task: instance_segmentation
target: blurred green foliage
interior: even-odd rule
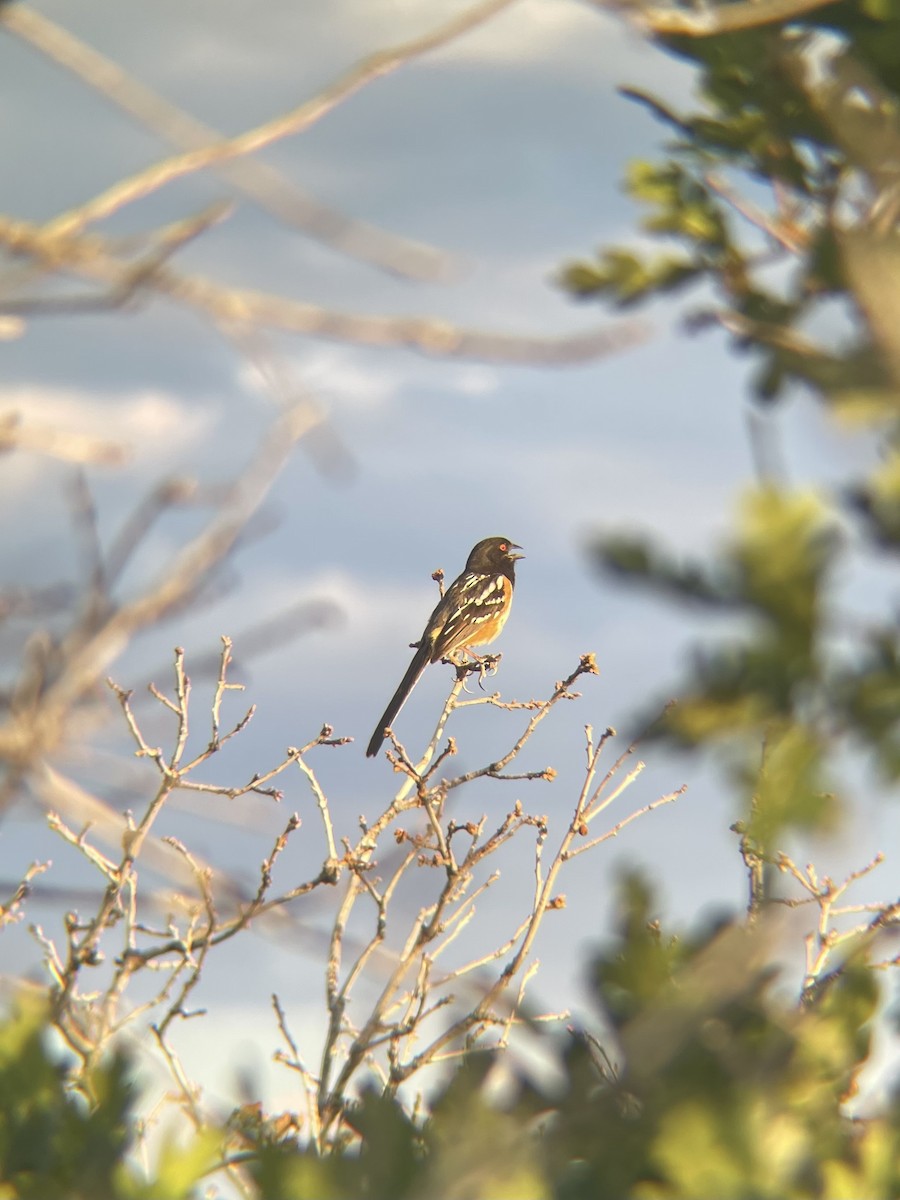
[[[657,97],[625,89],[671,132],[661,161],[631,163],[624,186],[645,211],[641,244],[608,248],[563,270],[562,283],[575,296],[630,307],[676,289],[694,288],[698,303],[685,313],[688,329],[723,329],[735,350],[754,359],[752,385],[756,403],[773,404],[801,388],[818,398],[851,437],[860,426],[880,440],[879,453],[868,470],[834,496],[767,481],[737,505],[733,532],[710,564],[684,563],[650,538],[597,535],[592,551],[600,567],[673,600],[743,617],[743,633],[708,631],[658,733],[694,748],[722,754],[732,774],[749,834],[765,849],[788,827],[827,827],[839,804],[835,758],[850,745],[872,754],[887,781],[900,775],[900,646],[895,612],[857,618],[835,609],[834,588],[900,547],[900,189],[895,168],[900,156],[900,5],[884,2],[827,4],[789,20],[709,37],[659,37],[661,47],[696,66],[698,111],[678,114]]]
[[[832,515],[816,494],[762,488],[744,497],[732,539],[712,566],[678,565],[646,540],[615,537],[600,541],[595,552],[606,569],[649,584],[669,596],[744,616],[747,633],[704,644],[695,657],[692,676],[679,691],[678,703],[668,709],[657,731],[687,747],[722,746],[745,807],[749,835],[766,850],[786,827],[821,827],[834,815],[835,801],[829,763],[832,731],[847,717],[851,684],[830,665],[825,605],[827,585],[845,547]],[[871,743],[875,730],[860,726]]]
[[[186,1142],[182,1139],[163,1144],[152,1176],[145,1178],[127,1158],[134,1145],[134,1105],[136,1098],[126,1057],[117,1051],[91,1070],[79,1091],[70,1086],[64,1059],[52,1050],[54,1040],[48,1007],[23,993],[0,1026],[0,1200],[186,1200],[219,1157],[223,1136],[213,1129]]]
[[[660,99],[634,89],[622,89],[676,132],[663,162],[632,162],[625,181],[628,192],[646,209],[641,228],[667,245],[662,253],[614,247],[564,268],[561,282],[578,298],[602,298],[625,307],[683,285],[704,283],[704,306],[690,316],[692,325],[718,324],[730,332],[733,345],[756,359],[755,390],[760,399],[776,399],[791,383],[805,383],[829,403],[866,397],[869,418],[893,421],[897,412],[896,382],[883,349],[869,330],[864,307],[850,285],[842,251],[844,231],[865,198],[873,208],[899,141],[894,113],[900,88],[900,17],[893,6],[844,3],[825,6],[784,25],[766,26],[724,35],[659,39],[664,48],[695,65],[701,112],[678,115]],[[837,298],[849,305],[842,346],[830,337],[817,340],[808,330]]]
[[[557,1094],[522,1093],[536,1109],[548,1104],[543,1144],[555,1195],[571,1200],[614,1198],[775,1198],[857,1196],[888,1198],[900,1185],[900,1128],[891,1115],[858,1124],[845,1117],[842,1106],[869,1051],[870,1024],[877,1007],[877,988],[863,961],[846,966],[814,1007],[799,1010],[777,994],[766,948],[772,929],[727,923],[683,939],[666,935],[651,918],[652,898],[641,880],[632,879],[622,892],[619,936],[593,967],[597,1002],[613,1032],[609,1043],[618,1047],[619,1070],[612,1072],[589,1036],[573,1037],[565,1055],[565,1081]]]
[[[359,1144],[319,1156],[305,1146],[301,1121],[245,1118],[162,1149],[147,1180],[128,1159],[132,1095],[121,1058],[113,1058],[92,1077],[95,1093],[89,1101],[67,1092],[65,1072],[46,1049],[46,1011],[22,1009],[0,1026],[0,1085],[3,1089],[0,1197],[172,1200],[205,1194],[213,1170],[227,1160],[241,1168],[245,1194],[255,1200],[576,1200],[893,1200],[900,1192],[900,1106],[895,1101],[873,1117],[851,1119],[845,1110],[870,1053],[879,993],[861,942],[809,1004],[797,1007],[778,985],[770,960],[774,927],[726,921],[681,937],[664,931],[654,917],[655,899],[641,878],[627,878],[620,890],[618,929],[591,969],[597,1031],[572,1028],[562,1034],[535,1023],[531,1034],[556,1061],[553,1072],[524,1070],[509,1051],[472,1054],[448,1079],[421,1120],[373,1088],[346,1107]]]
[[[113,1176],[129,1142],[128,1127],[131,1098],[123,1061],[116,1057],[106,1066],[95,1070],[89,1080],[93,1100],[66,1092],[63,1069],[47,1054],[46,1012],[38,1005],[23,1005],[0,1029],[0,1116],[0,1194],[40,1200],[115,1195]]]

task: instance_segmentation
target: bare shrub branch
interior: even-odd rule
[[[196,701],[183,650],[174,651],[171,690],[152,685],[149,692],[172,723],[163,746],[149,740],[128,690],[110,682],[137,757],[154,783],[135,815],[118,816],[98,797],[86,806],[77,785],[46,768],[48,795],[75,790],[68,811],[81,816],[81,828],[53,813],[49,827],[99,875],[97,901],[90,916],[69,913],[60,938],[34,925],[47,969],[55,1024],[80,1064],[75,1077],[86,1080],[98,1058],[127,1029],[148,1025],[186,1113],[198,1128],[206,1121],[200,1089],[188,1078],[176,1049],[180,1024],[203,1016],[193,1004],[210,954],[221,944],[280,913],[300,913],[305,897],[324,888],[335,900],[325,959],[325,1042],[316,1070],[288,1028],[287,1011],[273,998],[278,1030],[289,1051],[276,1057],[298,1076],[305,1112],[304,1135],[323,1152],[358,1136],[345,1120],[348,1101],[373,1073],[392,1095],[424,1071],[451,1062],[476,1042],[506,1047],[519,1024],[528,984],[539,967],[530,954],[545,914],[565,907],[555,885],[588,818],[602,811],[638,777],[634,771],[620,781],[616,773],[631,747],[595,786],[598,757],[611,732],[589,746],[588,767],[568,825],[548,862],[545,853],[551,822],[516,800],[495,825],[484,814],[464,816],[458,797],[452,818],[444,811],[449,795],[461,795],[463,807],[481,803],[480,789],[509,781],[505,768],[520,754],[546,716],[562,701],[575,699],[574,682],[597,671],[590,654],[542,700],[506,703],[496,694],[484,700],[524,714],[524,727],[497,761],[458,776],[440,774],[453,759],[437,748],[437,738],[415,766],[397,743],[389,756],[405,780],[374,820],[360,819],[356,837],[337,836],[335,820],[312,756],[350,744],[328,727],[244,784],[212,785],[203,778],[204,768],[246,729],[252,707],[237,722],[225,718],[226,697],[241,687],[231,678],[232,642],[224,637],[207,713],[208,742],[195,750]],[[268,782],[296,764],[321,818],[321,869],[310,878],[278,891],[277,862],[301,819],[291,815],[260,866],[257,889],[250,895],[174,837],[155,833],[166,807],[179,791],[198,790],[237,799],[253,791],[272,795]],[[505,907],[512,916],[507,933],[486,946],[477,918],[478,906],[503,879],[498,857],[518,844],[532,857],[534,886],[522,890],[511,875]],[[152,865],[176,886],[163,897],[138,877],[138,864]],[[470,670],[457,668],[438,730],[452,717]],[[554,777],[547,768],[515,776],[533,787]],[[413,913],[403,897],[411,886],[421,899]]]

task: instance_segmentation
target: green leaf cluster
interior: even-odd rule
[[[359,1196],[379,1200],[414,1200],[431,1195],[446,1200],[480,1200],[481,1196],[504,1200],[550,1200],[554,1193],[541,1161],[541,1145],[535,1140],[528,1113],[505,1110],[488,1100],[486,1083],[496,1061],[491,1054],[472,1054],[456,1072],[432,1104],[428,1119],[417,1123],[397,1100],[370,1090],[347,1109],[348,1120],[361,1139],[360,1148],[323,1156],[290,1145],[266,1143],[258,1147],[258,1156],[252,1168],[261,1196],[269,1200],[350,1200]]]
[[[754,356],[754,389],[759,399],[774,400],[799,383],[839,409],[865,421],[894,422],[898,414],[897,377],[881,339],[872,336],[865,319],[870,302],[855,293],[845,257],[853,251],[846,236],[850,214],[891,184],[890,167],[900,148],[897,100],[900,95],[900,21],[892,3],[846,4],[825,5],[784,25],[765,25],[721,36],[658,38],[659,46],[696,66],[700,109],[678,114],[659,98],[629,87],[622,93],[644,106],[674,134],[661,161],[631,163],[625,189],[645,211],[640,227],[652,238],[666,242],[662,252],[627,246],[607,247],[562,269],[559,282],[578,299],[599,298],[625,308],[690,285],[703,284],[703,307],[688,314],[688,327],[726,329],[735,349]],[[814,335],[824,320],[833,327],[835,301],[844,305],[841,337]]]
[[[816,1005],[800,1010],[776,995],[766,947],[771,931],[727,923],[686,938],[666,937],[651,917],[652,898],[642,881],[632,878],[623,889],[619,936],[594,966],[596,994],[620,1050],[615,1073],[598,1056],[595,1038],[574,1037],[565,1055],[565,1082],[556,1096],[530,1094],[532,1105],[547,1104],[544,1142],[556,1195],[572,1200],[633,1197],[645,1200],[709,1197],[785,1200],[841,1196],[890,1197],[900,1184],[900,1130],[893,1115],[857,1124],[846,1117],[843,1104],[869,1051],[870,1025],[879,999],[873,976],[862,962],[847,965]]]
[[[739,792],[744,829],[765,848],[786,828],[826,826],[836,812],[837,758],[848,745],[872,755],[886,780],[900,777],[900,632],[893,612],[839,613],[833,599],[836,584],[900,546],[900,318],[900,9],[889,0],[837,3],[725,34],[658,37],[659,48],[695,66],[697,111],[677,112],[656,96],[626,88],[669,132],[660,161],[632,163],[624,185],[644,212],[642,246],[612,246],[563,270],[562,283],[579,299],[599,298],[627,307],[693,284],[700,304],[685,314],[689,329],[723,329],[736,350],[753,358],[752,387],[756,400],[771,403],[802,387],[820,400],[849,437],[862,426],[880,440],[878,462],[834,494],[766,486],[743,499],[730,537],[710,564],[684,563],[646,537],[597,536],[594,559],[606,570],[678,602],[744,618],[741,634],[710,632],[699,647],[660,730],[679,744],[723,754]],[[644,249],[650,239],[663,243],[660,251]]]
[[[183,1140],[164,1143],[146,1177],[131,1162],[134,1093],[123,1058],[115,1056],[89,1074],[90,1096],[70,1092],[64,1068],[47,1049],[49,1014],[44,1007],[23,1005],[0,1024],[0,1196],[5,1200],[187,1200],[201,1195],[224,1162],[241,1165],[245,1194],[257,1200],[416,1200],[430,1195],[448,1200],[696,1200],[703,1196],[739,1200],[892,1200],[900,1191],[900,1106],[864,1119],[848,1117],[845,1106],[869,1057],[880,996],[861,943],[801,1006],[774,985],[771,927],[726,921],[680,937],[665,933],[654,916],[655,898],[641,877],[622,882],[616,932],[591,968],[597,1027],[555,1032],[536,1022],[530,1032],[554,1071],[524,1071],[509,1051],[473,1053],[452,1072],[422,1119],[374,1087],[346,1103],[347,1125],[357,1138],[316,1154],[296,1133],[283,1136],[284,1121],[249,1115]]]
[[[876,748],[891,749],[900,709],[891,714],[882,708],[882,728],[863,716],[859,694],[847,673],[834,662],[826,601],[828,585],[845,551],[845,540],[839,533],[830,510],[814,492],[788,492],[768,487],[750,492],[742,501],[734,533],[714,565],[680,564],[646,540],[615,537],[595,542],[595,559],[601,566],[671,597],[744,617],[743,632],[708,642],[696,656],[689,676],[677,691],[678,703],[669,709],[655,731],[683,745],[723,748],[740,793],[749,835],[763,848],[786,828],[820,826],[833,814],[833,782],[829,776],[829,754],[838,733],[856,733]],[[882,763],[889,771],[893,766],[885,752]]]
[[[591,1030],[571,1030],[563,1041],[534,1025],[533,1033],[557,1059],[549,1082],[504,1061],[507,1086],[499,1093],[492,1086],[502,1055],[479,1054],[469,1057],[436,1099],[430,1117],[418,1125],[393,1101],[370,1092],[354,1107],[351,1118],[363,1141],[358,1154],[318,1158],[289,1146],[264,1146],[254,1169],[261,1194],[269,1200],[305,1200],[309,1197],[468,1200],[490,1197],[524,1200],[816,1200],[892,1200],[900,1187],[900,1109],[861,1121],[848,1118],[845,1104],[870,1053],[872,1023],[880,999],[873,975],[860,956],[848,960],[811,1003],[798,1007],[780,993],[770,964],[771,929],[726,922],[684,937],[665,935],[653,917],[653,896],[637,876],[621,886],[618,933],[592,967],[595,1000],[607,1028],[609,1055]]]
[[[131,1093],[124,1061],[116,1056],[106,1066],[94,1069],[89,1078],[91,1100],[67,1091],[63,1068],[47,1053],[45,1013],[40,1006],[23,1004],[0,1028],[0,1122],[0,1196],[33,1197],[38,1200],[116,1195],[114,1176],[129,1142],[128,1122],[130,1115]]]
[[[213,1130],[184,1144],[181,1140],[164,1144],[152,1176],[146,1179],[128,1158],[134,1142],[134,1104],[136,1095],[125,1056],[117,1052],[85,1074],[82,1091],[69,1087],[65,1065],[50,1049],[51,1027],[47,1007],[22,996],[0,1025],[0,1200],[187,1200],[197,1194],[197,1186],[218,1160],[223,1137]]]

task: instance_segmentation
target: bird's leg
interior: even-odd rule
[[[484,679],[488,676],[495,673],[502,655],[498,654],[491,654],[479,655],[470,647],[462,647],[455,651],[444,660],[455,666],[459,674],[463,676],[477,671],[479,676],[479,683],[483,690],[484,684]],[[464,682],[463,689],[467,694],[471,694]]]
[[[496,674],[502,654],[488,654],[481,656],[471,652],[478,663],[479,675],[479,685],[484,691],[484,681],[486,677]]]

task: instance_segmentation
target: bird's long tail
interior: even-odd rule
[[[423,638],[423,646],[418,649],[396,691],[391,699],[378,723],[366,750],[366,757],[373,757],[378,753],[385,738],[385,728],[390,728],[431,658],[431,647],[425,643]]]

